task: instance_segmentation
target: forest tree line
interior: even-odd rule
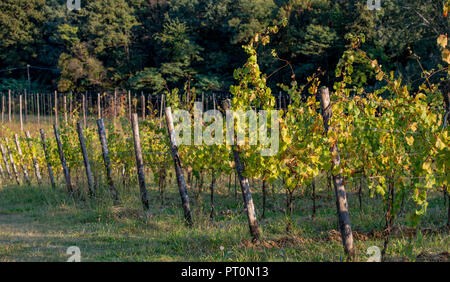
[[[336,78],[334,71],[339,59],[348,46],[346,34],[364,34],[366,41],[362,48],[372,59],[376,59],[387,72],[393,72],[411,87],[418,87],[423,81],[421,68],[429,70],[438,67],[441,61],[441,52],[436,43],[436,37],[449,31],[448,19],[442,14],[443,0],[398,0],[382,1],[382,10],[368,10],[366,0],[135,0],[81,0],[81,10],[68,11],[65,0],[1,0],[0,8],[0,91],[15,90],[49,91],[56,89],[62,92],[76,92],[110,90],[118,88],[159,93],[175,88],[194,89],[201,91],[227,91],[234,82],[233,71],[244,63],[247,56],[241,46],[245,44],[258,32],[284,19],[288,22],[287,26],[279,30],[270,43],[258,50],[262,70],[268,77],[268,85],[276,90],[279,83],[286,83],[293,77],[302,82],[313,73],[317,73],[325,84],[332,86]],[[358,86],[377,87],[377,79],[364,64],[355,64],[351,81]]]

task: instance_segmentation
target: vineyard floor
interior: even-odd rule
[[[284,195],[281,190],[274,201],[271,190],[268,199],[268,208],[265,219],[260,219],[263,242],[256,245],[250,243],[245,214],[242,210],[241,195],[235,198],[233,187],[230,192],[227,187],[219,187],[216,196],[216,215],[213,222],[209,219],[210,205],[208,192],[204,191],[199,200],[191,195],[191,203],[193,211],[194,227],[190,228],[183,224],[179,196],[174,185],[169,188],[163,206],[155,186],[150,189],[151,216],[145,220],[140,205],[136,185],[120,189],[121,203],[115,206],[108,198],[106,188],[100,192],[97,199],[72,200],[62,188],[9,186],[0,190],[0,261],[66,261],[70,255],[65,254],[68,247],[77,246],[81,249],[81,261],[285,261],[342,261],[343,252],[337,228],[334,197],[331,191],[322,190],[318,196],[316,217],[312,218],[312,201],[310,196],[297,194],[295,199],[291,233],[286,233],[286,221]],[[407,228],[408,214],[398,220],[387,253],[389,260],[417,260],[425,255],[431,259],[448,260],[449,244],[449,229],[445,225],[447,221],[447,208],[441,193],[430,196],[428,211],[421,224],[422,231],[411,241],[412,230]],[[356,243],[358,261],[366,261],[369,256],[365,253],[370,246],[383,247],[381,232],[384,225],[382,199],[370,198],[364,193],[362,212],[359,208],[358,194],[349,192],[349,202]],[[260,217],[262,197],[257,189],[253,188],[256,207]]]

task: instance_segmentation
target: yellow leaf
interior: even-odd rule
[[[376,67],[378,63],[377,60],[373,60],[375,61],[371,61],[371,67],[374,68]]]
[[[437,138],[436,144],[435,146],[440,150],[446,149],[445,148],[446,146],[445,145],[440,138]]]
[[[376,76],[376,78],[379,82],[380,81],[383,79],[384,75],[384,73],[383,72],[379,72]]]
[[[410,127],[413,132],[415,132],[416,131],[418,127],[416,122],[415,122],[411,124]]]
[[[422,168],[426,171],[430,173],[431,173],[431,162],[425,162],[424,164],[423,162]]]
[[[412,146],[414,142],[414,139],[411,135],[410,137],[406,137],[407,144],[410,146]]]
[[[444,49],[442,53],[442,57],[443,61],[444,61],[449,64],[450,64],[450,51],[448,49]]]
[[[437,40],[437,44],[443,48],[447,48],[446,47],[448,43],[447,35],[440,35]]]

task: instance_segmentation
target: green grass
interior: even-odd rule
[[[179,195],[174,184],[169,185],[166,202],[162,204],[155,184],[149,183],[151,216],[146,219],[140,204],[137,185],[133,183],[119,187],[121,202],[115,206],[109,198],[107,187],[100,188],[96,199],[74,199],[68,196],[62,184],[54,189],[50,187],[21,187],[5,185],[0,191],[0,261],[66,261],[69,256],[65,253],[69,246],[78,246],[81,250],[82,261],[285,261],[342,261],[343,247],[332,231],[338,229],[334,198],[331,191],[320,190],[316,217],[311,217],[312,202],[309,195],[296,194],[291,232],[286,234],[285,196],[281,188],[276,188],[274,192],[270,189],[266,219],[259,220],[264,243],[257,245],[251,244],[245,213],[241,213],[243,207],[241,194],[235,200],[233,188],[229,192],[225,176],[216,192],[216,216],[213,222],[209,218],[209,196],[206,190],[197,200],[190,191],[194,227],[190,228],[184,224]],[[431,234],[424,232],[411,241],[407,233],[395,232],[388,249],[388,257],[393,260],[399,259],[414,260],[419,253],[440,253],[449,251],[448,228]],[[357,195],[349,192],[349,201],[353,230],[365,234],[373,230],[382,230],[384,225],[382,200],[364,195],[362,212],[360,211]],[[441,194],[430,194],[430,204],[426,215],[421,222],[421,228],[436,229],[446,224],[447,209]],[[355,240],[358,261],[367,261],[366,249],[372,246],[383,247],[383,238],[366,236]],[[260,183],[252,187],[258,216],[261,214]],[[409,218],[407,214],[397,220],[398,226],[406,226]],[[84,183],[79,184],[79,189],[85,190]],[[227,210],[233,211],[228,215],[222,214]]]

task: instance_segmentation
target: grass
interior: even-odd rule
[[[250,243],[250,237],[240,193],[234,198],[234,186],[229,192],[225,176],[220,183],[215,197],[216,215],[212,222],[209,218],[209,196],[206,190],[197,200],[190,191],[194,225],[191,229],[184,224],[179,194],[174,183],[169,185],[165,203],[162,205],[155,183],[148,183],[151,212],[151,217],[145,217],[140,204],[137,185],[133,183],[119,187],[120,204],[115,206],[110,199],[107,188],[101,186],[96,199],[87,198],[73,199],[66,194],[63,183],[56,188],[46,187],[20,187],[5,184],[0,191],[0,261],[65,261],[70,257],[66,253],[68,246],[78,246],[81,250],[81,261],[342,261],[343,249],[337,231],[337,219],[332,191],[320,190],[317,202],[318,209],[315,217],[311,217],[312,198],[306,194],[296,194],[291,233],[286,233],[285,195],[279,186],[269,192],[267,217],[260,220],[263,243],[255,245]],[[353,228],[359,235],[355,237],[357,261],[366,261],[369,256],[365,253],[370,246],[383,247],[383,239],[378,236],[370,236],[369,232],[382,229],[384,225],[383,203],[379,197],[371,198],[364,194],[363,209],[359,210],[358,198],[349,186],[349,205]],[[419,254],[440,253],[449,251],[448,229],[442,229],[438,232],[423,232],[411,240],[407,232],[394,232],[387,253],[389,259],[414,261]],[[426,216],[422,219],[421,228],[436,230],[446,224],[447,210],[441,193],[430,194],[430,204]],[[252,186],[258,217],[261,213],[260,183]],[[408,223],[408,213],[397,220],[397,225],[401,227]],[[78,183],[78,189],[85,190],[84,183]]]
[[[151,210],[149,218],[144,215],[138,194],[139,189],[134,176],[125,186],[119,178],[115,179],[121,200],[119,205],[113,205],[106,187],[99,187],[96,199],[86,197],[86,182],[82,165],[71,170],[72,178],[78,190],[84,191],[80,199],[74,199],[66,194],[63,176],[55,170],[58,184],[56,188],[35,185],[19,187],[8,182],[0,183],[0,261],[66,261],[70,255],[65,254],[68,247],[79,246],[83,261],[342,261],[344,254],[338,231],[334,193],[326,189],[324,183],[317,183],[317,214],[312,218],[312,200],[308,190],[298,191],[295,195],[291,231],[286,233],[285,192],[281,186],[268,187],[266,219],[260,219],[262,202],[260,181],[252,181],[252,190],[263,241],[259,244],[250,244],[250,237],[239,187],[236,199],[233,186],[228,191],[228,177],[224,176],[217,181],[218,185],[215,196],[215,217],[213,221],[209,220],[210,206],[208,188],[209,179],[205,179],[205,191],[197,198],[192,190],[189,191],[194,227],[190,228],[184,224],[179,194],[174,179],[168,187],[162,204],[156,184],[151,181],[152,177],[147,171],[147,180]],[[422,219],[420,226],[424,231],[412,238],[410,228],[405,228],[409,223],[409,212],[413,211],[412,203],[406,203],[406,212],[396,220],[397,226],[391,239],[387,253],[388,259],[414,261],[422,254],[441,254],[449,251],[448,227],[442,228],[447,223],[447,208],[441,193],[434,192],[429,195],[430,202],[427,213]],[[360,211],[356,187],[347,184],[348,198],[357,255],[356,261],[368,260],[367,249],[372,246],[383,247],[383,239],[380,235],[384,227],[384,215],[383,202],[380,197],[369,198],[368,190],[364,190],[363,206]],[[32,115],[23,127],[37,137],[37,127]],[[46,129],[48,136],[52,135],[51,117],[41,117],[41,127]],[[101,172],[103,164],[91,163],[93,170],[98,172],[98,183],[106,182]],[[5,125],[18,132],[20,127],[15,115],[13,122]],[[95,116],[91,116],[89,125],[94,126]]]

